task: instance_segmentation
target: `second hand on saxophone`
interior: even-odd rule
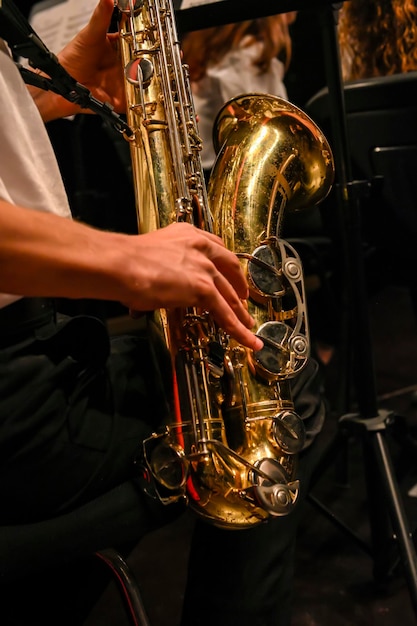
[[[156,313],[171,357],[173,376],[172,421],[144,443],[145,460],[160,499],[168,502],[185,495],[190,507],[201,517],[219,526],[231,528],[243,528],[255,525],[271,516],[284,515],[291,511],[297,499],[299,485],[296,479],[296,458],[304,443],[304,427],[294,410],[289,381],[300,369],[308,356],[308,337],[300,266],[295,252],[277,237],[285,203],[281,202],[277,219],[274,200],[285,176],[285,166],[268,167],[277,173],[269,187],[273,200],[266,200],[265,209],[252,211],[257,201],[251,201],[252,214],[265,214],[266,224],[254,236],[244,236],[236,245],[237,225],[245,212],[245,200],[241,201],[243,213],[235,200],[253,189],[253,169],[245,155],[253,151],[241,130],[246,126],[258,142],[257,131],[270,118],[291,117],[292,125],[300,135],[310,134],[316,143],[315,152],[322,155],[322,162],[314,165],[316,186],[323,187],[322,197],[328,192],[331,166],[330,149],[311,121],[294,107],[285,110],[280,99],[254,96],[238,103],[231,117],[223,116],[223,146],[209,183],[211,212],[200,160],[201,142],[199,138],[186,66],[182,64],[172,5],[169,0],[119,0],[120,20],[119,27],[121,55],[126,78],[127,120],[133,132],[130,143],[139,232],[145,233],[178,221],[187,221],[198,227],[221,236],[229,249],[237,254],[245,264],[251,289],[251,306],[262,323],[257,333],[264,342],[264,348],[256,354],[232,340],[214,322],[210,314],[197,308],[161,310]],[[295,304],[289,315],[282,311],[281,300],[291,290]],[[245,148],[244,157],[235,144],[234,135]],[[235,160],[236,168],[227,169],[231,154]],[[295,150],[289,161],[300,161]],[[241,173],[248,172],[242,186]],[[275,135],[277,125],[269,124]],[[271,319],[263,320],[264,311]]]

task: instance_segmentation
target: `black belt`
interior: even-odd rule
[[[0,340],[1,344],[15,341],[17,337],[52,320],[55,315],[55,307],[53,299],[39,298],[28,298],[24,297],[0,309]]]

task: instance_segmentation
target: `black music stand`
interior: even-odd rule
[[[387,428],[392,426],[396,416],[378,408],[372,347],[361,241],[361,208],[369,188],[369,180],[355,180],[352,174],[351,159],[346,121],[346,113],[337,34],[337,17],[342,3],[332,3],[327,0],[317,0],[313,3],[302,0],[282,0],[277,3],[271,0],[244,5],[236,0],[223,0],[219,2],[210,2],[178,12],[179,30],[187,31],[236,21],[236,15],[241,20],[295,10],[318,8],[320,16],[331,127],[336,173],[335,185],[337,220],[340,232],[343,285],[341,302],[342,360],[343,366],[340,373],[339,423],[341,431],[360,435],[364,449],[364,472],[367,491],[372,545],[370,552],[374,562],[374,575],[377,581],[389,578],[392,569],[385,556],[388,542],[395,538],[403,565],[414,611],[417,615],[417,559],[411,533],[409,529],[386,439]],[[350,413],[350,391],[356,392],[357,411]],[[177,1],[176,8],[181,9],[181,0]]]
[[[414,610],[417,615],[417,557],[386,440],[387,429],[395,425],[396,416],[378,408],[372,345],[369,320],[361,233],[361,211],[368,192],[370,180],[355,180],[352,174],[351,153],[349,143],[344,89],[341,74],[337,33],[337,7],[333,6],[333,11],[329,9],[322,11],[322,27],[329,98],[330,117],[336,172],[336,187],[339,226],[342,244],[342,256],[345,262],[343,274],[345,286],[343,296],[347,317],[344,321],[344,385],[341,409],[350,410],[349,394],[351,377],[356,396],[357,412],[343,414],[340,420],[341,428],[348,433],[359,435],[363,442],[365,479],[367,490],[375,579],[380,580],[389,577],[391,566],[386,557],[387,544],[395,537],[402,562]]]

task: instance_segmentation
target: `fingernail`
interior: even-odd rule
[[[262,340],[257,337],[256,340],[255,344],[254,349],[255,352],[261,350],[264,346],[264,344]]]

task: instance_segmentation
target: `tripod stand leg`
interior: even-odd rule
[[[402,562],[414,610],[417,615],[417,560],[412,535],[409,529],[402,501],[399,492],[399,488],[395,476],[389,452],[383,432],[376,432],[373,438],[374,452],[383,480],[391,520]]]
[[[385,435],[387,425],[392,425],[394,417],[386,411],[381,411],[377,418],[368,418],[362,419],[355,415],[347,415],[342,418],[344,426],[352,426],[357,430],[358,426],[361,434],[364,438],[364,461],[368,495],[370,524],[371,528],[372,549],[374,561],[374,574],[376,581],[388,580],[393,568],[390,568],[390,551],[389,538],[394,539],[398,550],[414,611],[417,616],[417,558],[412,536],[409,527]]]

